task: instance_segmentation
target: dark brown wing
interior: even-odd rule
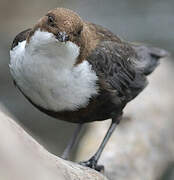
[[[99,82],[101,87],[105,90],[115,92],[115,96],[116,100],[114,101],[118,101],[126,102],[126,103],[131,100],[135,97],[143,90],[147,83],[146,77],[142,70],[139,67],[136,62],[138,59],[137,54],[134,50],[129,44],[122,42],[121,43],[113,41],[102,41],[91,54],[87,59],[89,63],[90,63],[97,74],[99,78]]]
[[[23,41],[26,40],[28,34],[31,30],[31,28],[30,28],[28,29],[27,29],[23,31],[16,35],[16,37],[15,37],[11,46],[11,50],[18,45],[18,43]]]
[[[102,27],[98,27],[99,32],[103,34],[103,38],[87,59],[90,63],[97,74],[99,78],[99,82],[102,88],[106,90],[114,92],[115,90],[115,97],[117,102],[119,100],[123,102],[128,102],[134,98],[144,89],[147,84],[147,80],[146,76],[152,73],[155,69],[159,63],[159,59],[168,56],[169,54],[168,52],[162,49],[156,48],[141,44],[137,44],[129,43],[119,40],[119,38],[106,29],[102,29]],[[106,37],[105,35],[108,31],[108,35]]]

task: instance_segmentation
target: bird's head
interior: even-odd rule
[[[86,47],[87,37],[87,31],[88,31],[83,20],[82,20],[78,14],[68,9],[62,8],[58,8],[51,10],[44,16],[39,20],[37,24],[34,25],[34,26],[28,35],[27,40],[27,44],[30,44],[33,40],[35,45],[38,48],[42,48],[46,49],[46,47],[48,48],[51,44],[58,47],[63,46],[64,46],[69,43],[73,44],[73,45],[79,49],[79,55],[83,54]]]
[[[83,30],[83,22],[79,15],[72,11],[68,9],[62,8],[57,8],[48,12],[45,16],[40,19],[38,23],[34,26],[33,31],[28,38],[30,39],[35,30],[39,29],[42,31],[49,32],[53,34],[55,38],[61,42],[65,42],[70,41],[75,43],[78,45],[81,38],[81,33]]]

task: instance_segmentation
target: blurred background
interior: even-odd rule
[[[51,152],[57,155],[61,154],[76,125],[59,121],[49,117],[41,113],[32,106],[20,93],[13,85],[8,66],[9,62],[9,52],[12,41],[16,34],[23,30],[33,26],[41,16],[42,16],[49,10],[56,7],[62,7],[69,8],[77,12],[84,19],[104,26],[108,28],[113,32],[117,34],[124,39],[131,41],[137,41],[142,42],[163,48],[174,54],[173,42],[174,42],[174,0],[148,0],[144,1],[138,0],[65,0],[29,0],[31,1],[23,0],[0,0],[0,20],[1,24],[0,29],[0,102],[7,107],[7,108],[20,124],[42,144]],[[164,176],[167,176],[172,172],[172,170]]]

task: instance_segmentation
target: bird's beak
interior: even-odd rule
[[[66,32],[58,32],[57,36],[56,34],[56,39],[57,39],[61,42],[65,42],[69,40],[69,37]]]

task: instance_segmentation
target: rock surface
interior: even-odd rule
[[[47,151],[28,134],[13,120],[7,116],[7,112],[0,104],[0,179],[5,180],[36,180],[96,180],[108,180],[103,175],[93,170],[79,165],[69,161],[66,161],[60,158],[55,156]]]

